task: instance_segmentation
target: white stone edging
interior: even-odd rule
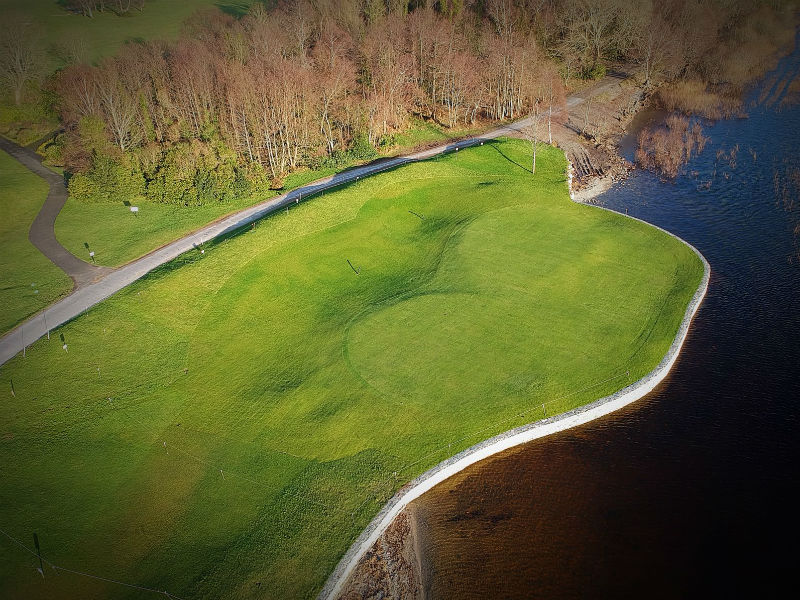
[[[318,596],[318,600],[334,600],[339,595],[361,559],[398,515],[408,504],[453,475],[486,458],[515,446],[581,425],[609,414],[622,408],[645,396],[664,380],[676,361],[687,335],[691,322],[706,294],[710,277],[711,269],[707,260],[695,247],[671,232],[638,218],[626,215],[605,207],[594,206],[598,209],[605,210],[639,221],[657,229],[678,240],[690,248],[701,259],[704,269],[703,278],[688,306],[676,336],[667,353],[652,371],[636,382],[610,395],[567,412],[513,429],[477,444],[442,462],[422,474],[401,488],[384,506],[363,531],[334,569]],[[569,189],[571,197],[571,177],[569,177]],[[569,163],[568,174],[573,166]]]

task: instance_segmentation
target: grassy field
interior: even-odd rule
[[[19,12],[31,18],[39,27],[44,36],[51,68],[55,69],[63,65],[58,55],[62,48],[70,47],[82,52],[91,61],[114,54],[125,42],[156,39],[173,39],[177,37],[185,20],[197,10],[214,6],[237,16],[245,13],[254,0],[146,0],[145,8],[141,12],[134,10],[124,15],[117,15],[109,10],[95,14],[92,18],[69,12],[60,6],[58,0],[0,0],[0,12]],[[75,40],[80,40],[76,47]]]
[[[543,402],[551,415],[606,395],[649,372],[665,354],[702,275],[701,262],[686,246],[650,226],[568,200],[563,153],[553,148],[542,151],[535,179],[527,170],[526,144],[504,140],[372,177],[269,218],[253,229],[182,257],[61,328],[68,352],[57,337],[40,341],[0,369],[0,530],[28,546],[37,531],[45,558],[60,567],[169,592],[183,598],[306,598],[314,596],[345,550],[384,503],[403,483],[450,455],[499,432],[541,418]],[[37,558],[0,533],[0,598],[148,598],[156,594],[45,567],[45,580],[36,572]]]
[[[120,202],[108,203],[82,203],[70,197],[57,218],[55,228],[57,238],[64,247],[76,256],[87,257],[86,243],[96,252],[96,260],[98,264],[109,266],[122,265],[211,222],[226,215],[270,198],[279,193],[265,188],[257,193],[229,203],[208,205],[197,207],[185,207],[155,203],[142,200],[137,203],[139,207],[138,216],[134,216],[129,207]],[[315,170],[305,169],[287,176],[284,183],[284,191],[290,190],[335,173],[335,169],[328,168]]]
[[[69,197],[57,219],[55,229],[57,238],[64,247],[78,257],[87,257],[86,243],[96,253],[96,263],[107,266],[120,266],[230,213],[243,209],[278,194],[300,187],[318,179],[346,170],[347,166],[340,168],[303,169],[286,176],[281,192],[265,189],[230,203],[192,207],[184,207],[155,203],[144,200],[137,202],[140,209],[136,217],[122,202],[83,203]],[[418,121],[412,126],[384,156],[392,156],[424,144],[468,135],[471,131],[459,130],[449,136],[437,125]]]
[[[72,281],[33,246],[28,239],[28,230],[46,198],[49,187],[44,181],[26,169],[6,153],[0,150],[0,282],[0,332],[5,332],[25,318],[37,312],[72,289]]]

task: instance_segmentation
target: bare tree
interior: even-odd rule
[[[632,23],[631,34],[633,56],[642,67],[645,87],[650,85],[653,78],[668,70],[670,66],[674,63],[677,52],[676,36],[669,23],[659,9],[650,3],[649,10],[638,11],[635,16],[636,22]]]
[[[41,33],[36,25],[22,15],[12,13],[4,16],[3,23],[0,29],[0,79],[13,93],[15,105],[19,106],[22,102],[23,94],[26,85],[34,81],[41,75],[43,68],[43,54],[41,46]]]
[[[532,154],[532,167],[531,171],[535,176],[537,150],[539,142],[539,133],[542,117],[543,119],[543,108],[538,99],[533,102],[531,110],[521,131],[525,139],[530,143]]]
[[[583,54],[586,60],[590,62],[592,67],[599,64],[604,53],[615,41],[614,35],[617,16],[622,12],[619,4],[614,0],[570,0],[567,4],[566,10],[567,30],[566,38],[572,47]]]
[[[101,64],[96,81],[97,91],[101,110],[114,142],[123,152],[141,139],[141,131],[136,129],[136,124],[138,113],[135,91],[126,86],[125,76],[120,71],[116,62],[107,59]]]

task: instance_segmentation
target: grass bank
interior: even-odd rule
[[[5,152],[0,151],[0,282],[0,332],[5,332],[27,317],[39,311],[72,289],[72,281],[32,245],[28,239],[28,232],[33,221],[47,197],[48,187],[44,181],[29,171]]]
[[[266,219],[254,229],[183,256],[61,328],[68,352],[58,338],[40,341],[0,370],[0,389],[6,398],[0,417],[0,529],[26,543],[36,530],[47,559],[63,567],[170,592],[183,598],[284,598],[313,596],[362,528],[404,482],[478,441],[538,417],[529,410],[544,404],[551,415],[608,394],[649,372],[667,351],[703,272],[699,258],[679,241],[642,223],[568,200],[563,153],[551,148],[542,152],[535,179],[527,169],[526,144],[511,140],[477,147],[366,179]],[[34,569],[38,560],[0,536],[0,596],[36,598],[142,597],[142,592],[64,572],[43,580]]]

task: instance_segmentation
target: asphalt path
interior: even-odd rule
[[[32,244],[73,280],[76,289],[93,283],[109,273],[112,269],[91,264],[76,257],[67,250],[57,241],[54,230],[55,221],[67,199],[68,193],[63,177],[43,166],[41,157],[32,150],[18,145],[0,136],[0,148],[6,152],[28,169],[46,181],[50,188],[45,202],[31,225],[28,236]]]

